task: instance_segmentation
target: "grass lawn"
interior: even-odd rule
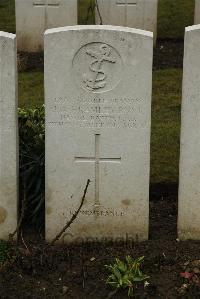
[[[185,28],[185,27],[190,26],[194,24],[194,12],[195,0],[159,0],[158,11],[158,38],[167,39],[183,39]]]
[[[152,114],[152,126],[151,149],[151,183],[170,182],[178,182],[178,171],[179,153],[180,119],[181,101],[182,79],[182,69],[168,69],[166,70],[159,70],[154,72],[153,77],[153,91]]]
[[[38,106],[44,103],[44,77],[43,72],[22,72],[24,73],[19,73],[18,77],[18,81],[19,87],[18,86],[19,92],[19,106],[25,108],[29,108],[33,107]]]
[[[15,33],[15,0],[0,0],[0,31],[4,31],[12,33]]]
[[[94,13],[93,7],[94,9],[95,0],[78,0],[78,16],[79,24],[94,24],[95,22]]]

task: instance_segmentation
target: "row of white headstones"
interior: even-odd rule
[[[28,51],[33,52],[43,50],[43,32],[47,29],[65,26],[76,25],[77,23],[77,0],[15,0],[16,4],[16,26],[18,49],[22,51]],[[98,11],[96,8],[96,24],[100,24],[101,22],[105,25],[126,26],[150,31],[154,33],[154,42],[156,41],[157,21],[157,12],[158,0],[97,0],[98,6]],[[195,17],[194,24],[200,24],[200,0],[196,0],[195,11]]]
[[[148,239],[149,205],[150,134],[151,114],[153,38],[152,32],[123,27],[90,25],[92,26],[73,26],[47,30],[45,34],[45,90],[46,126],[46,239],[51,241],[72,216],[79,206],[87,180],[91,180],[82,210],[67,233],[62,238],[63,242],[75,242],[86,240],[100,241],[104,239],[130,238],[140,240]],[[178,226],[179,239],[200,239],[200,107],[200,24],[186,28],[183,85],[180,175]],[[6,239],[15,228],[17,220],[18,150],[17,126],[16,49],[15,35],[0,32],[0,238]]]

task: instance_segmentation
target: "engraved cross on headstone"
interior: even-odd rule
[[[136,7],[138,3],[138,0],[116,0],[116,5],[121,8],[123,8],[124,12],[124,16],[125,26],[128,26],[128,22],[127,24],[128,18],[128,11],[130,7]]]
[[[137,5],[138,4],[138,0],[116,0],[116,5],[122,6],[133,5]]]
[[[33,2],[33,6],[36,8],[41,8],[39,9],[43,8],[44,10],[44,24],[45,28],[43,29],[47,29],[49,28],[48,23],[48,9],[50,8],[54,9],[59,8],[60,4],[60,0],[34,0]]]
[[[50,7],[55,8],[59,6],[60,4],[60,0],[34,0],[33,2],[33,6],[38,7]]]
[[[121,163],[121,157],[117,158],[101,158],[100,155],[100,134],[95,134],[95,156],[91,157],[75,157],[75,162],[82,163],[87,162],[91,162],[95,163],[95,202],[94,206],[97,207],[101,206],[100,205],[99,192],[100,169],[100,164],[103,163]]]

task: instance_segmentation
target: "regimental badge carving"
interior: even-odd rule
[[[122,60],[118,52],[111,46],[107,44],[103,43],[92,43],[84,46],[77,52],[74,58],[73,63],[73,68],[75,75],[77,83],[84,89],[95,93],[99,93],[108,91],[113,89],[119,82],[121,78],[122,68]]]

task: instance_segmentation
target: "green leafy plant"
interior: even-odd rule
[[[117,290],[122,289],[128,289],[128,295],[129,297],[133,296],[134,288],[137,284],[148,279],[150,277],[146,275],[141,271],[141,265],[144,259],[144,257],[143,256],[138,258],[134,260],[131,256],[126,256],[125,261],[122,261],[116,258],[114,264],[112,265],[105,265],[108,270],[110,274],[107,279],[106,283]]]
[[[45,179],[44,175],[45,161],[45,110],[44,105],[38,108],[32,109],[19,109],[18,113],[19,119],[20,161],[20,176],[21,194],[22,202],[26,204],[25,213],[25,219],[27,219],[39,228],[41,227],[44,222],[44,191]]]

